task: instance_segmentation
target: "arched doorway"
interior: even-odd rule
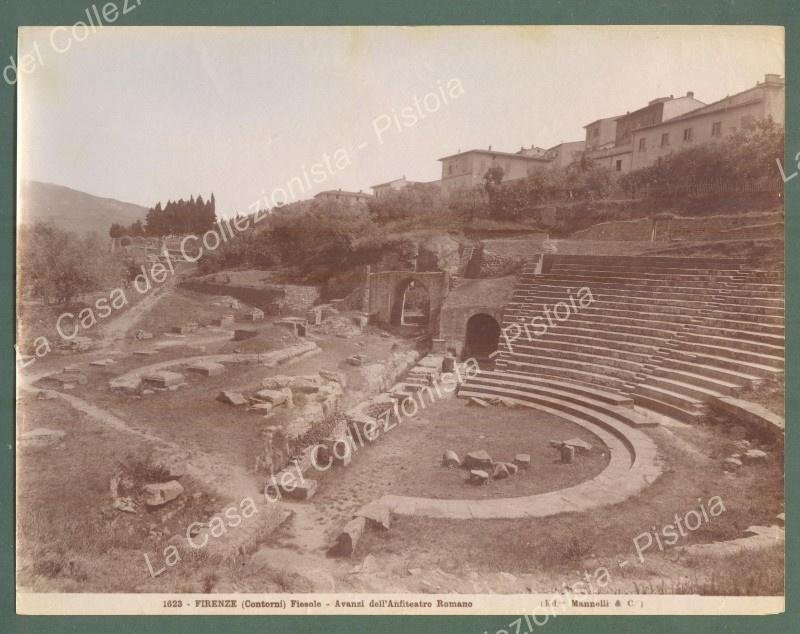
[[[490,355],[495,352],[498,348],[501,331],[500,325],[494,317],[484,313],[479,313],[474,315],[467,321],[466,330],[466,336],[463,357],[473,357],[478,360],[487,360],[491,358]]]
[[[420,283],[412,279],[398,285],[392,315],[392,324],[399,326],[417,326],[428,327],[430,320],[430,295],[428,289]]]

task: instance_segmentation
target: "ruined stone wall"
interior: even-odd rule
[[[319,288],[312,286],[290,285],[274,285],[258,288],[232,285],[193,280],[187,280],[179,284],[182,288],[211,295],[227,295],[235,298],[245,303],[258,308],[271,315],[294,313],[303,314],[316,302],[319,296]]]
[[[369,278],[369,314],[380,323],[391,323],[398,302],[402,302],[402,295],[399,291],[403,289],[409,281],[413,280],[427,289],[430,301],[430,317],[431,331],[435,334],[438,329],[439,316],[443,302],[449,290],[449,275],[444,272],[426,272],[392,271],[388,272],[370,273]]]
[[[497,278],[509,275],[519,270],[527,259],[521,256],[504,254],[482,248],[477,266],[473,265],[470,271],[471,277],[486,278]]]

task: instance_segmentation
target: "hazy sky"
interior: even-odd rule
[[[502,27],[214,28],[138,28],[106,27],[80,41],[46,27],[26,29],[20,36],[20,54],[39,51],[42,62],[19,79],[19,177],[58,183],[90,193],[150,206],[161,200],[215,192],[219,214],[242,210],[294,179],[294,190],[306,198],[325,188],[362,189],[404,175],[413,180],[432,180],[440,177],[439,157],[474,147],[516,152],[521,145],[546,147],[583,138],[584,124],[641,107],[655,97],[695,92],[695,97],[708,103],[752,86],[767,73],[784,73],[783,30],[778,27]],[[327,153],[330,163],[305,180],[313,164],[322,163]]]

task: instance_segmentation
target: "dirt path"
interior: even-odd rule
[[[125,334],[132,328],[162,299],[174,291],[176,284],[175,278],[169,280],[163,285],[149,292],[138,302],[109,322],[102,325],[98,328],[99,342],[97,350],[105,350],[113,346],[116,342],[125,338]]]

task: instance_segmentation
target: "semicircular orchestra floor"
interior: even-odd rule
[[[317,510],[325,515],[347,518],[355,507],[385,496],[411,496],[445,501],[511,499],[531,496],[567,489],[601,476],[610,463],[610,448],[601,438],[604,432],[591,430],[554,413],[523,407],[488,407],[468,406],[463,399],[449,398],[420,409],[416,416],[405,418],[375,442],[356,447],[352,463],[345,469],[336,469],[321,476],[318,491],[312,501]],[[469,473],[463,469],[451,469],[441,466],[442,453],[450,448],[462,459],[467,452],[485,450],[494,461],[512,461],[518,452],[531,455],[531,467],[507,479],[490,481],[487,485],[477,486],[466,482]],[[591,450],[578,456],[572,464],[561,464],[558,450],[550,446],[550,440],[566,440],[578,438],[591,445]],[[616,445],[616,451],[627,455],[627,451]]]

